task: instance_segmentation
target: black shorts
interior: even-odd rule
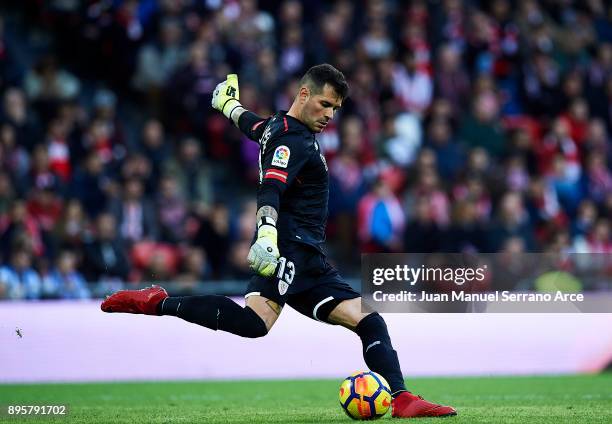
[[[274,277],[267,278],[257,275],[252,276],[244,298],[258,294],[283,306],[287,304],[299,312],[315,320],[326,322],[331,311],[342,301],[361,297],[362,296],[344,281],[337,270],[327,262],[324,255],[314,247],[301,243],[290,242],[280,246],[281,258]]]

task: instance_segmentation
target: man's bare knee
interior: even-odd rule
[[[282,310],[282,306],[271,300],[259,295],[251,295],[246,298],[246,305],[254,311],[264,322],[268,331],[271,329],[278,318]]]
[[[354,331],[359,323],[369,313],[363,313],[361,310],[361,298],[356,298],[354,299],[344,300],[333,309],[329,315],[328,319],[329,323],[341,325]]]

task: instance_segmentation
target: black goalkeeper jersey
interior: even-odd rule
[[[323,253],[322,246],[325,239],[325,229],[327,220],[329,187],[327,164],[313,133],[301,122],[282,111],[269,118],[256,122],[251,127],[248,136],[259,143],[259,187],[258,194],[269,184],[275,185],[280,193],[280,205],[277,226],[279,248],[290,241],[299,242],[311,245]]]

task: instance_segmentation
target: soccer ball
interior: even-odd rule
[[[339,395],[340,404],[347,415],[352,418],[358,420],[362,420],[377,419],[383,416],[388,410],[391,404],[391,392],[388,384],[384,378],[375,372],[369,371],[359,371],[346,378],[340,386]]]

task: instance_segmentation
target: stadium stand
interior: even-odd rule
[[[254,228],[258,148],[209,106],[213,88],[229,71],[239,73],[242,104],[264,116],[289,106],[299,76],[314,63],[329,62],[346,73],[351,87],[350,97],[337,117],[318,138],[329,164],[331,189],[328,234],[331,257],[345,274],[357,276],[361,252],[543,252],[612,253],[612,6],[603,1],[494,0],[490,1],[348,1],[164,0],[2,1],[0,12],[0,299],[81,298],[98,295],[107,289],[167,280],[169,290],[179,292],[240,292],[227,281],[245,281],[249,274],[246,258]]]

